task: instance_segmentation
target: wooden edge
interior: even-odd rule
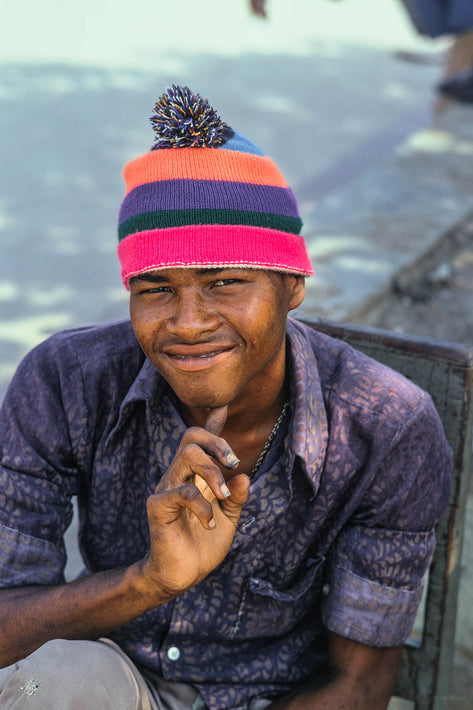
[[[358,340],[373,347],[378,343],[384,347],[391,347],[422,356],[428,347],[428,357],[443,360],[473,370],[473,347],[459,343],[439,340],[425,336],[403,333],[356,324],[336,322],[327,319],[305,316],[297,319],[301,322],[316,330],[320,331],[330,336],[344,340],[349,339],[352,344]]]

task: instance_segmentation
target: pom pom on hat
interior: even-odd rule
[[[210,104],[197,93],[192,92],[189,88],[173,85],[159,98],[154,107],[154,115],[151,116],[150,121],[156,134],[155,143],[151,150],[163,148],[204,147],[219,147],[235,133],[220,118]]]
[[[221,120],[208,101],[188,88],[174,85],[159,98],[150,121],[156,134],[155,143],[148,153],[128,163],[124,171],[126,194],[120,210],[118,253],[122,268],[122,278],[125,285],[132,276],[151,270],[180,267],[227,267],[268,269],[312,276],[313,271],[304,240],[300,233],[302,224],[293,193],[275,163],[250,141],[234,131]]]

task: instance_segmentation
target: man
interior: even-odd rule
[[[447,503],[451,461],[440,423],[429,397],[398,374],[287,317],[304,299],[304,277],[312,273],[294,197],[276,165],[249,141],[222,123],[208,103],[184,87],[172,87],[158,100],[152,121],[157,137],[152,150],[125,168],[127,190],[119,220],[119,253],[124,284],[129,288],[131,321],[54,335],[26,358],[14,378],[2,409],[0,489],[0,667],[0,708],[133,708],[237,710],[344,708],[386,708],[395,680],[400,647],[410,633],[434,544],[434,526]],[[72,495],[79,497],[81,548],[86,569],[80,579],[65,584],[63,534],[70,520]]]

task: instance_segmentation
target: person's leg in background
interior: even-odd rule
[[[442,110],[448,107],[452,101],[473,102],[473,30],[457,35],[448,53],[444,68],[444,75],[438,87],[439,91],[439,95],[436,107],[437,110]]]

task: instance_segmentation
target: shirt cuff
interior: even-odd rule
[[[361,577],[342,567],[335,567],[330,585],[325,585],[324,590],[325,596],[322,606],[322,621],[329,630],[339,635],[364,644],[377,647],[392,647],[402,645],[411,633],[422,595],[423,583],[415,590],[401,589],[380,584]]]
[[[66,555],[64,547],[29,535],[0,524],[0,587],[14,587],[30,585],[38,585],[60,584],[64,582],[63,572],[66,561]]]

